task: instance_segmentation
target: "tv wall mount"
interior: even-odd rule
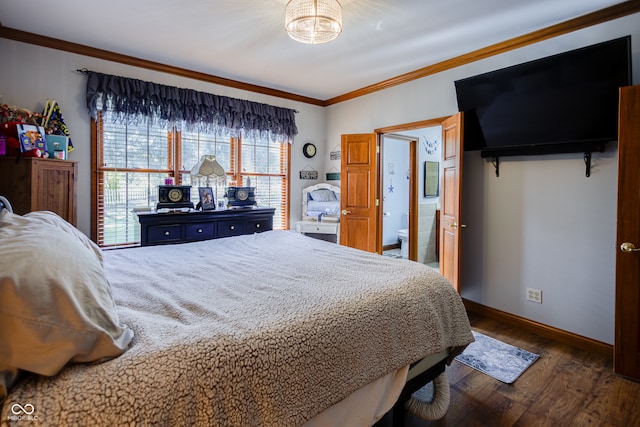
[[[499,178],[500,164],[500,157],[511,156],[537,155],[552,154],[575,153],[582,152],[585,165],[585,176],[590,178],[592,156],[592,152],[605,152],[606,142],[599,141],[597,142],[583,142],[572,144],[571,143],[524,147],[491,149],[481,151],[481,158],[489,158],[495,169],[495,175]]]

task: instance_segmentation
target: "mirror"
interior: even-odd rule
[[[437,197],[439,194],[439,162],[425,161],[424,164],[424,197]]]
[[[320,183],[303,189],[302,200],[302,212],[303,220],[318,221],[326,221],[339,222],[340,198],[340,188],[326,183]]]

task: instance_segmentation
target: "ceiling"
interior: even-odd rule
[[[623,2],[615,0],[343,0],[343,33],[335,40],[323,45],[306,45],[291,40],[284,30],[284,0],[111,0],[104,2],[81,0],[22,0],[0,2],[0,22],[3,26],[221,77],[321,100],[325,100],[500,42]]]

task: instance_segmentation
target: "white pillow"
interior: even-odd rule
[[[35,211],[24,214],[24,217],[43,222],[55,226],[77,238],[81,243],[95,254],[102,265],[103,263],[103,256],[102,251],[98,245],[92,241],[82,232],[55,213],[50,211]]]
[[[337,199],[333,191],[326,189],[317,189],[319,190],[314,190],[309,193],[313,201],[322,201],[320,202],[336,201]]]
[[[54,218],[53,214],[20,216],[4,210],[0,215],[0,340],[0,402],[5,396],[1,393],[7,393],[19,370],[50,376],[57,374],[68,362],[94,362],[116,357],[125,352],[133,337],[133,331],[120,324],[112,294],[99,257],[81,236]]]

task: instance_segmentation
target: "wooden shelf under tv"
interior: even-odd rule
[[[582,152],[586,167],[585,174],[588,178],[590,176],[591,162],[591,154],[594,152],[604,152],[608,141],[583,141],[579,142],[575,142],[548,144],[527,145],[516,147],[507,147],[481,150],[481,158],[490,158],[495,168],[497,178],[499,175],[499,158],[507,156],[521,156],[575,153]]]

